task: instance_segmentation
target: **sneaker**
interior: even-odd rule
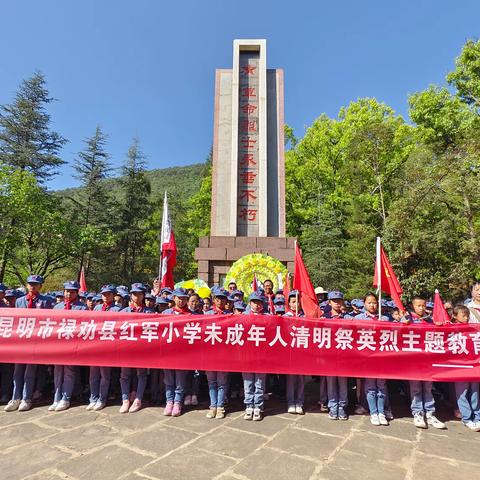
[[[320,407],[320,412],[325,413],[329,412],[328,406],[320,402],[319,401]]]
[[[479,422],[469,421],[463,424],[471,430],[475,432],[479,432],[480,430],[480,424]]]
[[[124,400],[123,399],[122,404],[119,410],[119,413],[128,413],[130,405],[130,401],[128,400]]]
[[[296,406],[295,409],[295,413],[299,415],[304,415],[304,411],[302,407],[303,406]]]
[[[260,408],[254,408],[253,413],[253,421],[258,421],[262,420],[262,412]]]
[[[378,416],[380,423],[380,425],[384,426],[388,426],[389,424],[389,423],[388,419],[387,419],[385,414],[381,413],[379,413]]]
[[[328,418],[331,420],[338,420],[338,416],[335,412],[331,411],[329,411]]]
[[[417,412],[419,413],[415,413],[413,417],[413,422],[415,426],[415,427],[424,429],[428,428],[428,427],[425,421],[425,416],[424,418],[423,412]]]
[[[244,419],[247,420],[252,420],[253,418],[253,407],[247,407],[244,414]]]
[[[163,415],[166,416],[170,416],[172,415],[173,407],[173,402],[167,402],[165,407],[164,410]]]
[[[93,410],[96,404],[96,401],[91,401],[86,408],[87,411],[89,411]]]
[[[348,419],[348,415],[344,412],[340,413],[339,411],[338,419],[342,421],[347,421]]]
[[[95,404],[93,408],[93,411],[98,411],[103,409],[104,407],[105,409],[106,404],[105,402],[101,402],[99,399]]]
[[[199,404],[197,395],[192,395],[191,398],[191,405],[194,406],[198,406],[198,404]]]
[[[431,412],[427,412],[426,418],[427,424],[437,429],[446,429],[446,425],[435,417]]]
[[[58,405],[58,402],[56,402],[52,403],[48,408],[48,411],[55,411]]]
[[[55,409],[55,411],[62,411],[67,410],[70,406],[70,401],[66,400],[61,400],[57,405]]]
[[[27,411],[31,409],[32,405],[32,401],[30,400],[22,400],[20,403],[18,410],[19,411]]]
[[[135,399],[128,411],[130,413],[134,413],[138,411],[142,408],[142,401],[138,399]]]
[[[177,402],[175,402],[173,406],[172,412],[172,416],[175,417],[176,417],[180,416],[182,412],[182,408],[181,403]]]
[[[184,406],[188,406],[192,405],[192,396],[190,395],[186,395],[184,399]]]
[[[292,414],[296,414],[296,407],[294,406],[289,406],[287,412],[287,413]]]
[[[37,390],[33,393],[32,398],[32,400],[35,401],[39,401],[42,397],[43,395],[41,391]]]
[[[379,415],[377,414],[371,414],[370,419],[371,424],[375,426],[380,426],[381,424],[379,419]]]
[[[224,419],[225,417],[225,408],[223,407],[217,407],[216,416],[215,418],[218,419]]]
[[[389,410],[385,410],[384,414],[387,420],[390,421],[394,420],[394,417],[391,411]]]
[[[19,399],[17,400],[10,400],[4,408],[4,411],[9,412],[18,410],[19,406],[20,406],[21,400]]]
[[[354,412],[357,415],[365,415],[369,412],[368,411],[364,406],[359,404],[360,405],[356,405]]]
[[[206,415],[206,418],[211,419],[216,418],[217,410],[217,408],[215,407],[210,407]]]

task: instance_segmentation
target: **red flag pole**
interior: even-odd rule
[[[378,317],[380,321],[381,319],[381,310],[382,312],[381,305],[382,292],[381,287],[381,267],[382,269],[381,262],[381,238],[377,236],[376,241],[376,263],[378,283],[377,287],[378,289]]]

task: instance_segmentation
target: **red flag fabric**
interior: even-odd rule
[[[444,306],[443,302],[440,296],[438,288],[436,289],[434,299],[434,306],[432,315],[433,321],[436,325],[444,325],[450,321],[450,317]]]
[[[304,264],[300,250],[297,242],[295,246],[294,273],[293,288],[299,291],[302,309],[307,317],[315,318],[319,318],[321,313],[313,286],[307,270]],[[287,297],[285,301],[288,301]]]
[[[373,286],[378,288],[379,284],[378,273],[380,269],[380,276],[381,274],[380,282],[381,290],[390,296],[400,311],[406,311],[400,298],[402,291],[400,284],[386,255],[381,244],[380,245],[380,258],[377,256],[374,275]]]
[[[160,270],[161,288],[168,288],[173,289],[174,285],[173,270],[176,264],[176,258],[177,250],[175,238],[171,223],[168,206],[167,192],[165,192],[162,223],[161,238],[161,259]]]
[[[88,292],[87,287],[85,275],[85,271],[83,265],[80,272],[79,282],[80,284],[80,292]]]
[[[254,292],[258,290],[258,283],[255,271],[254,274],[252,284],[252,289]]]

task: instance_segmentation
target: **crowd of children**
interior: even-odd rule
[[[88,411],[102,410],[119,386],[121,402],[120,413],[134,413],[142,408],[144,395],[149,385],[151,402],[159,403],[163,390],[165,397],[164,416],[179,416],[185,406],[197,406],[202,377],[205,373],[209,397],[208,419],[224,419],[227,402],[243,392],[246,420],[258,421],[262,419],[265,401],[269,398],[267,380],[273,381],[282,400],[286,401],[288,413],[304,415],[305,375],[269,375],[257,372],[229,373],[218,371],[203,372],[165,369],[90,367],[56,365],[52,368],[42,365],[0,364],[0,401],[6,404],[4,408],[6,412],[30,410],[34,401],[39,400],[47,389],[49,371],[53,376],[53,401],[47,410],[56,412],[68,409],[75,392],[89,392]],[[226,288],[212,287],[210,298],[201,298],[193,290],[160,288],[158,279],[154,280],[152,288],[141,283],[135,283],[128,289],[122,286],[104,285],[97,294],[83,294],[77,281],[67,281],[62,291],[47,295],[41,293],[43,278],[39,275],[29,275],[25,290],[8,289],[0,283],[0,307],[75,310],[117,311],[174,315],[210,315],[225,314],[274,315],[287,317],[304,316],[297,291],[290,291],[285,298],[282,290],[274,292],[272,281],[265,280],[261,289],[254,292],[246,299],[233,281]],[[348,421],[348,412],[352,409],[357,414],[370,413],[370,422],[376,426],[388,426],[393,417],[391,410],[387,380],[378,378],[354,379],[357,395],[355,408],[349,409],[349,379],[345,377],[326,376],[320,378],[320,410],[333,420]],[[375,293],[367,293],[363,299],[345,300],[341,291],[328,292],[319,287],[316,292],[323,318],[344,321],[373,321],[411,323],[432,323],[432,303],[421,297],[413,297],[409,312],[400,312],[391,301],[382,300],[380,317],[378,299]],[[430,381],[400,381],[403,392],[409,391],[411,402],[410,407],[415,427],[445,429],[445,424],[436,417],[435,392],[436,386]],[[480,432],[479,382],[455,382],[443,387],[454,392],[456,406],[455,415],[471,430]],[[480,281],[472,285],[471,298],[458,305],[445,304],[453,323],[480,323]]]

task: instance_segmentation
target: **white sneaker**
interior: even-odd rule
[[[380,424],[380,425],[384,426],[388,426],[389,424],[388,420],[387,419],[385,414],[381,413],[379,413],[378,416]]]
[[[98,411],[104,409],[106,405],[106,403],[99,401],[97,401],[93,407],[92,410],[94,411]]]
[[[380,426],[381,424],[379,419],[379,415],[377,414],[371,414],[370,419],[372,425],[376,426]]]
[[[184,401],[184,406],[188,406],[192,405],[192,396],[190,395],[186,395]]]
[[[415,427],[424,429],[428,428],[426,422],[425,423],[425,418],[422,411],[417,413],[415,413],[413,417],[413,422],[415,426]]]
[[[435,417],[431,412],[427,412],[426,418],[427,424],[437,429],[446,429],[446,425]]]
[[[198,406],[198,400],[197,395],[192,395],[191,398],[191,405],[194,406]]]
[[[302,407],[303,406],[296,406],[295,409],[295,413],[300,415],[304,415],[304,411]]]
[[[62,411],[67,410],[70,406],[70,401],[65,400],[61,400],[57,405],[55,409],[55,411]]]
[[[258,421],[262,420],[262,412],[260,408],[254,408],[253,415],[253,421]]]
[[[244,419],[247,420],[252,420],[253,418],[253,408],[251,407],[247,407],[244,414]]]
[[[87,411],[89,411],[93,410],[96,404],[96,402],[90,402],[86,408]]]
[[[4,408],[4,411],[9,412],[18,410],[19,406],[20,406],[21,400],[19,399],[17,400],[10,400]]]
[[[480,423],[478,422],[470,421],[464,424],[466,427],[475,432],[479,432],[480,430]]]
[[[296,407],[294,406],[289,406],[287,412],[287,413],[292,414],[296,414]]]
[[[58,405],[58,402],[56,402],[52,403],[48,408],[48,411],[55,411]]]
[[[30,400],[22,400],[20,403],[18,410],[19,411],[27,411],[31,409],[32,405],[32,401]]]

